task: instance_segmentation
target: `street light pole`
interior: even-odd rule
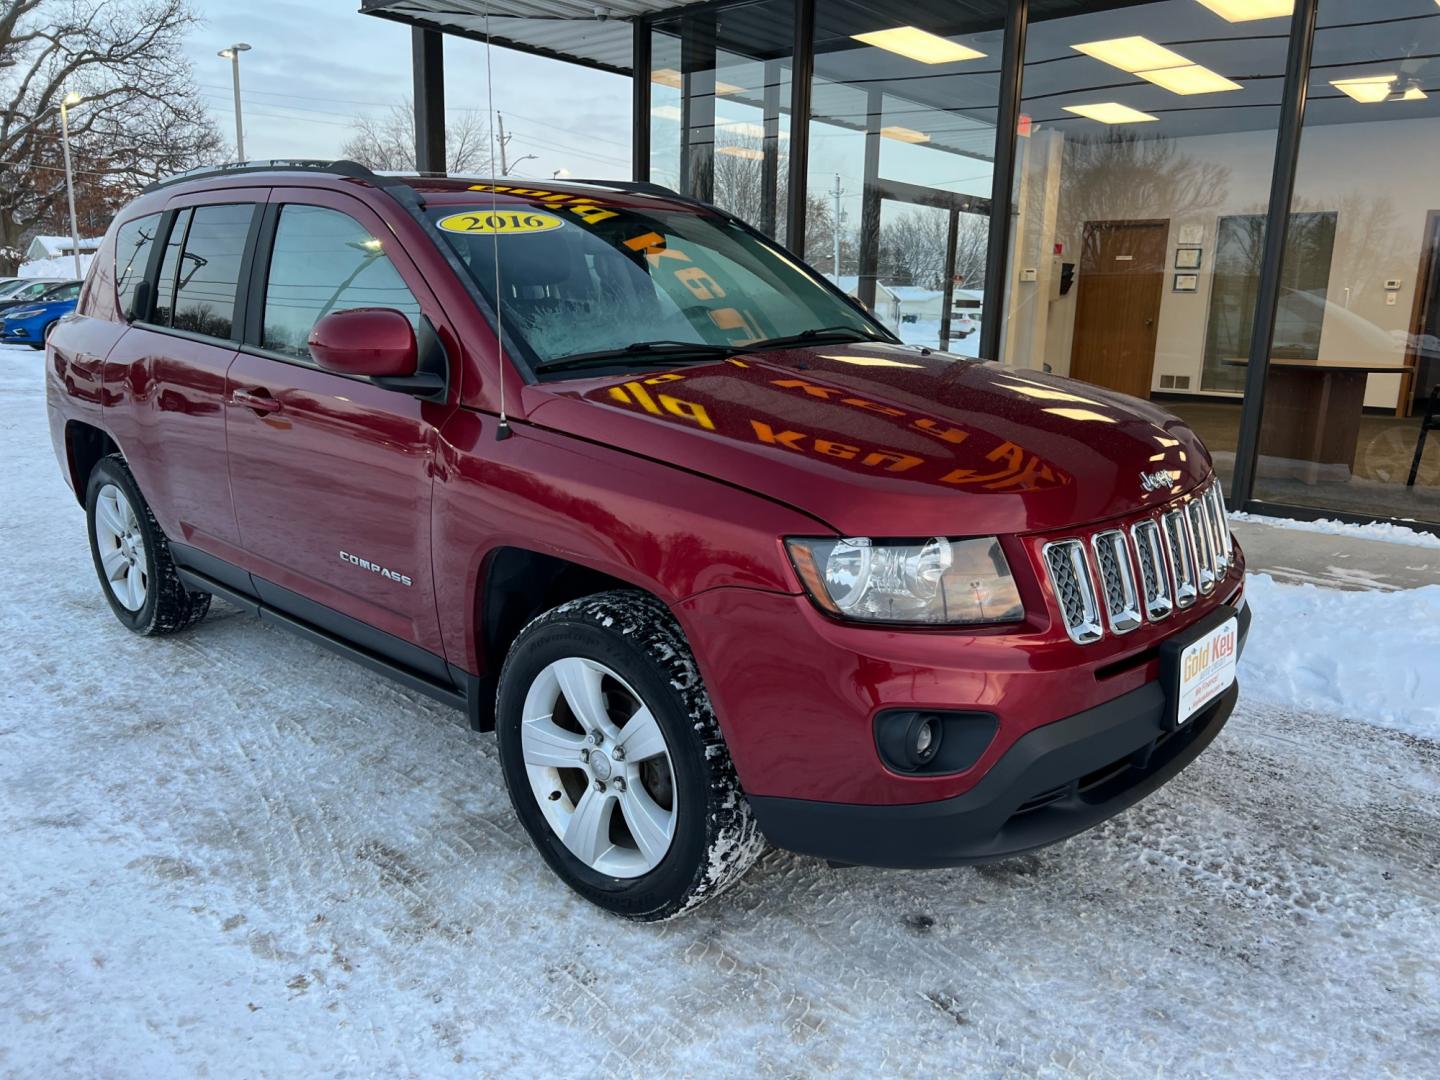
[[[80,244],[74,189],[68,125],[68,108],[81,102],[82,98],[79,93],[71,92],[64,95],[60,105],[63,155],[75,273],[76,279],[84,277],[81,261]]]
[[[237,160],[242,161],[246,160],[244,148],[241,100],[239,54],[252,48],[248,43],[239,42],[219,51],[217,56],[231,60],[235,119]]]

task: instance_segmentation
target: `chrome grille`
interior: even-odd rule
[[[1099,570],[1107,617],[1112,631],[1118,634],[1129,632],[1140,625],[1141,619],[1135,576],[1124,534],[1121,530],[1109,530],[1095,535],[1092,541]]]
[[[1082,542],[1078,540],[1065,540],[1045,545],[1044,557],[1051,582],[1059,602],[1064,623],[1071,639],[1082,644],[1098,640],[1103,632],[1099,619],[1098,604]]]
[[[1152,621],[1164,618],[1170,614],[1174,607],[1159,526],[1153,518],[1135,524],[1131,531],[1141,572],[1142,598],[1146,615]]]
[[[1175,610],[1191,607],[1203,595],[1210,595],[1235,561],[1222,492],[1213,483],[1167,511],[1141,519],[1125,529],[1105,528],[1083,538],[1067,538],[1046,543],[1041,552],[1066,630],[1072,640],[1084,644],[1101,639],[1106,629],[1118,635],[1134,630],[1144,622],[1165,619]]]

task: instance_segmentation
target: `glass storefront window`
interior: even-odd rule
[[[1007,5],[1001,0],[923,0],[887,14],[882,6],[848,0],[816,0],[814,72],[809,139],[805,258],[866,305],[907,342],[974,356],[985,311],[985,271],[1002,40]]]
[[[1289,15],[1231,23],[1195,0],[1160,0],[1074,14],[1077,4],[1033,0],[1024,66],[1008,282],[987,292],[1008,294],[1001,357],[1005,362],[1065,374],[1140,397],[1157,397],[1196,428],[1213,452],[1219,473],[1229,479],[1238,438],[1244,370],[1253,323],[1286,61]],[[1305,337],[1305,312],[1296,311],[1297,343]]]
[[[785,230],[794,3],[790,0],[763,0],[680,15],[653,23],[651,50],[651,180],[717,205],[783,242]]]
[[[1440,522],[1440,430],[1422,441],[1424,417],[1440,414],[1440,188],[1440,66],[1440,8],[1431,0],[1388,0],[1381,20],[1368,0],[1320,0],[1312,66],[1264,404],[1254,495],[1258,500],[1355,514]],[[1318,229],[1296,225],[1319,220],[1329,227]]]

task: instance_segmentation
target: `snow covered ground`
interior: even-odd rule
[[[51,458],[35,352],[0,348],[0,541],[8,554],[0,631],[0,1075],[19,1077],[709,1075],[1419,1076],[1433,1074],[1440,1033],[1440,742],[1423,717],[1387,718],[1365,689],[1405,673],[1368,667],[1361,687],[1347,679],[1362,634],[1315,633],[1314,622],[1364,618],[1372,658],[1434,629],[1434,597],[1365,592],[1365,609],[1328,608],[1339,594],[1252,582],[1255,626],[1241,707],[1217,743],[1173,784],[1104,827],[1048,851],[986,868],[918,873],[831,869],[816,861],[772,852],[739,888],[692,916],[657,927],[630,926],[587,907],[550,876],[511,817],[491,738],[467,731],[456,714],[221,605],[195,631],[164,640],[138,640],[115,623],[94,582],[80,513]],[[1290,663],[1322,664],[1329,673],[1280,680]]]

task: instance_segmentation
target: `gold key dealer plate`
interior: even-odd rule
[[[1172,728],[1181,726],[1230,688],[1236,679],[1239,638],[1238,615],[1229,607],[1214,612],[1182,640],[1167,642],[1162,652],[1162,665],[1171,702]]]

